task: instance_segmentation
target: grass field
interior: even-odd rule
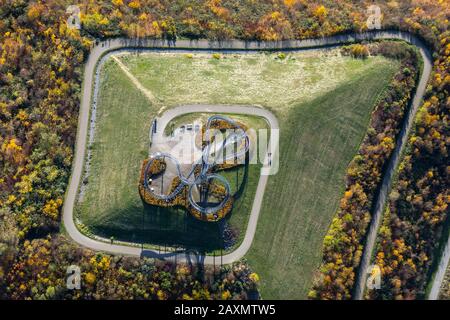
[[[370,114],[377,97],[387,85],[398,67],[398,63],[380,57],[358,60],[340,56],[336,50],[290,53],[285,60],[278,60],[276,54],[227,55],[221,59],[213,59],[209,53],[192,55],[155,53],[121,56],[121,60],[135,77],[167,108],[177,105],[199,103],[222,104],[257,104],[269,108],[278,117],[280,125],[280,169],[277,175],[270,177],[266,192],[254,242],[246,257],[252,267],[261,277],[262,298],[305,298],[314,272],[320,262],[322,241],[343,191],[345,169],[357,150],[367,128]],[[104,235],[125,232],[134,241],[143,235],[133,226],[142,226],[142,205],[137,192],[137,181],[140,163],[147,155],[148,132],[150,121],[157,111],[133,85],[113,61],[108,61],[103,73],[98,108],[98,121],[95,142],[91,149],[93,155],[91,173],[83,202],[77,208],[79,218],[91,229]],[[249,210],[249,202],[233,213],[232,219],[244,219]]]

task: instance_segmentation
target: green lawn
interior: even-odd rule
[[[126,232],[131,228],[138,226],[137,221],[142,221],[142,204],[138,194],[138,184],[139,172],[142,161],[148,156],[148,135],[151,121],[156,112],[146,99],[121,72],[114,64],[108,64],[103,71],[97,113],[97,123],[94,142],[92,146],[92,160],[87,187],[84,193],[83,200],[76,208],[76,212],[82,222],[94,232],[107,237],[114,236],[119,239],[116,230],[122,229]],[[137,236],[132,232],[131,239]]]
[[[379,94],[388,84],[399,64],[381,57],[359,60],[340,56],[337,50],[290,53],[284,61],[276,60],[276,54],[227,55],[219,60],[211,58],[211,54],[194,54],[192,59],[182,54],[148,54],[121,56],[120,58],[141,83],[155,95],[158,100],[169,108],[176,105],[198,103],[225,104],[257,104],[271,109],[280,120],[280,169],[277,175],[270,177],[266,192],[254,242],[246,257],[254,270],[261,275],[262,298],[305,298],[314,272],[320,262],[322,241],[343,192],[345,169],[357,150],[367,128],[371,111]],[[80,218],[90,229],[103,235],[126,235],[132,240],[147,239],[154,240],[155,234],[142,233],[143,210],[137,191],[137,182],[140,163],[147,156],[148,130],[151,119],[157,112],[135,88],[113,61],[109,61],[102,75],[98,112],[98,121],[90,176],[84,199],[77,209]],[[257,181],[258,167],[250,166],[248,189],[244,194],[247,198],[232,213],[231,220],[243,228],[251,206],[250,196]],[[160,234],[164,234],[172,222],[159,221],[158,217],[168,216],[156,213],[155,223],[162,225]],[[211,227],[196,226],[202,232]],[[170,238],[183,237],[183,234],[172,234]],[[152,215],[143,216],[149,221]],[[177,229],[180,222],[173,222]],[[225,175],[235,176],[232,172]]]

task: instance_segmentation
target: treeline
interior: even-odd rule
[[[419,72],[419,58],[414,48],[404,43],[396,42],[381,42],[367,46],[358,44],[343,48],[344,53],[360,56],[359,52],[369,52],[373,55],[379,54],[400,59],[401,63],[400,69],[394,76],[393,80],[384,93],[380,96],[372,114],[368,131],[357,154],[350,163],[346,175],[346,191],[340,202],[340,206],[323,243],[323,261],[313,289],[309,294],[310,299],[351,299],[351,291],[355,283],[356,274],[363,251],[363,242],[371,217],[371,210],[378,186],[382,178],[383,169],[395,146],[396,137],[400,130],[402,121],[415,87]]]
[[[221,267],[206,266],[204,270],[184,264],[178,264],[145,258],[111,256],[94,252],[76,246],[59,235],[58,237],[48,237],[24,242],[20,258],[13,266],[7,277],[6,296],[13,299],[154,299],[158,300],[177,299],[189,300],[208,299],[220,300],[237,299],[245,299],[257,297],[256,285],[259,280],[258,276],[250,271],[245,262],[240,262]],[[68,267],[73,265],[80,267],[82,290],[72,290],[67,287]],[[69,284],[75,285],[77,281],[73,280]],[[69,269],[71,275],[74,269]]]
[[[119,0],[79,1],[82,27],[80,31],[67,28],[66,8],[78,1],[46,1],[0,0],[0,246],[0,293],[7,285],[11,264],[25,259],[25,240],[38,242],[59,230],[61,208],[72,162],[78,112],[82,67],[94,39],[118,36],[163,38],[168,39],[187,38],[272,40],[309,38],[345,32],[366,30],[367,8],[373,1],[240,0]],[[407,30],[424,38],[434,50],[435,61],[433,80],[428,92],[428,99],[421,113],[424,123],[418,127],[408,155],[403,162],[399,180],[407,184],[404,191],[399,189],[399,201],[392,202],[391,207],[396,207],[424,191],[424,199],[441,199],[448,205],[448,195],[445,191],[448,168],[447,138],[449,69],[448,19],[450,10],[448,1],[404,0],[379,3],[383,14],[382,27]],[[406,211],[412,226],[421,225],[422,206],[413,205]],[[353,239],[367,222],[357,221],[368,215],[358,212],[350,223],[355,229],[348,227],[349,236]],[[434,234],[417,233],[417,244],[438,238],[441,222],[436,221],[434,227],[427,230]],[[361,196],[360,185],[346,194],[345,208]],[[375,148],[383,157],[392,148],[388,138]],[[31,276],[26,281],[37,281],[31,267],[25,263],[22,272]],[[355,162],[355,168],[362,170],[361,175],[371,175],[373,167],[361,167]],[[325,289],[340,286],[342,277],[335,277]],[[389,273],[384,280],[394,279],[396,273]],[[342,257],[346,263],[356,261],[351,257]],[[402,234],[392,233],[392,237],[402,239]],[[349,297],[345,290],[338,297]],[[346,289],[352,282],[344,282]],[[426,173],[426,184],[421,182]],[[356,268],[350,263],[346,268]],[[426,209],[430,200],[425,200]],[[325,239],[333,244],[334,239]],[[323,295],[316,290],[317,297]]]

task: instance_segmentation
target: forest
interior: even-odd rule
[[[223,270],[217,281],[205,281],[203,285],[187,279],[196,275],[164,262],[96,255],[88,250],[76,248],[60,235],[60,213],[72,164],[84,61],[96,40],[119,36],[156,38],[169,40],[206,38],[212,40],[236,39],[276,41],[286,39],[304,39],[355,31],[366,31],[367,8],[373,1],[240,0],[178,0],[46,1],[0,0],[0,296],[13,299],[34,298],[156,298],[161,299],[198,298],[224,298],[246,298],[246,293],[255,290],[259,277],[243,262]],[[449,28],[450,2],[443,0],[400,0],[380,2],[383,28],[409,31],[424,40],[433,52],[434,65],[425,100],[417,116],[389,203],[378,237],[376,260],[382,267],[383,283],[389,283],[389,288],[366,295],[371,299],[414,299],[422,297],[443,231],[448,224],[449,184],[450,169],[448,155],[450,141],[448,123],[450,104],[450,34]],[[395,54],[404,66],[389,91],[378,104],[365,140],[347,172],[347,188],[324,242],[323,261],[310,297],[326,299],[351,299],[355,273],[359,263],[363,239],[370,219],[370,202],[382,174],[383,166],[393,148],[398,125],[414,86],[414,80],[418,72],[413,51],[397,46],[363,44],[364,48],[358,47],[348,48],[349,55],[364,56],[366,49],[372,54]],[[67,263],[86,264],[85,280],[93,286],[80,297],[64,291],[60,281],[61,271],[56,267]],[[67,28],[66,7],[77,3],[81,11],[81,30]],[[146,289],[130,285],[145,276]],[[116,283],[113,291],[108,281]],[[150,268],[153,272],[138,272]],[[206,269],[202,276],[208,278]]]

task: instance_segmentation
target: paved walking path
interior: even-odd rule
[[[63,221],[67,232],[77,243],[92,249],[114,253],[165,258],[174,258],[176,254],[169,252],[160,253],[154,250],[142,250],[141,248],[115,244],[110,244],[92,239],[82,234],[76,227],[73,217],[73,209],[80,180],[85,157],[92,89],[96,67],[100,58],[110,51],[119,50],[161,50],[214,51],[221,50],[225,51],[290,50],[301,50],[316,49],[320,47],[335,46],[346,44],[361,40],[398,39],[406,41],[414,45],[419,49],[424,61],[424,69],[411,108],[406,116],[406,120],[401,132],[387,170],[383,180],[375,211],[373,215],[362,259],[361,270],[366,270],[375,244],[377,230],[379,226],[394,172],[398,165],[400,155],[404,148],[417,109],[421,102],[432,67],[432,59],[429,51],[422,41],[409,33],[397,31],[375,31],[362,33],[354,33],[315,39],[269,42],[243,41],[238,40],[222,41],[192,40],[181,40],[174,42],[162,40],[117,38],[101,42],[92,49],[85,66],[83,90],[79,114],[77,137],[72,172],[63,208]],[[267,183],[268,175],[262,175],[259,181],[245,237],[240,247],[234,251],[222,257],[222,262],[226,264],[237,260],[243,257],[249,249],[255,233],[263,196],[263,192]],[[218,113],[225,112],[230,113],[230,106],[225,110],[211,106],[181,106],[178,112],[208,112],[205,108]],[[240,113],[245,109],[245,113],[253,112],[268,119],[270,124],[279,127],[275,117],[271,124],[270,113],[266,110],[260,108],[239,106],[231,106],[239,109]],[[355,298],[361,299],[367,275],[362,271],[358,278]],[[176,109],[171,109],[161,116],[162,122],[168,122],[172,118],[171,113],[177,113]],[[213,256],[197,257],[202,262],[209,264],[215,262]],[[191,256],[186,253],[178,253],[177,260],[190,260]],[[436,277],[435,282],[440,280]]]

